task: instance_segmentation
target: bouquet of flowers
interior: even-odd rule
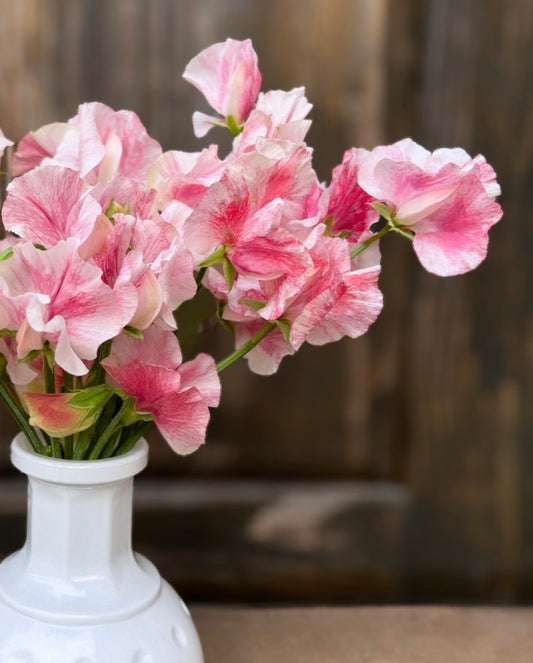
[[[312,151],[305,142],[311,107],[302,88],[261,92],[261,76],[251,41],[228,40],[205,49],[188,64],[183,77],[202,92],[217,115],[193,114],[195,136],[202,137],[214,127],[223,127],[233,135],[232,149],[222,158],[215,144],[195,153],[162,150],[132,111],[115,111],[101,103],[84,103],[69,122],[48,124],[22,137],[12,155],[1,219],[7,234],[0,247],[0,394],[36,452],[58,458],[93,459],[125,454],[154,424],[176,453],[188,454],[204,443],[210,408],[218,404],[220,393],[219,373],[244,355],[252,372],[273,374],[284,356],[294,354],[305,342],[320,345],[365,333],[382,309],[379,242],[389,232],[407,238],[425,269],[442,276],[464,273],[476,267],[486,256],[489,229],[503,214],[495,198],[500,192],[493,169],[480,154],[472,159],[462,148],[427,150],[409,139],[371,150],[349,148],[327,184],[320,182],[312,166]],[[236,351],[218,363],[206,353],[184,362],[176,334],[176,315],[183,303],[208,292],[214,298],[213,317],[234,334]],[[0,155],[12,143],[0,132]]]

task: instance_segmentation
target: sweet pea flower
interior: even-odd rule
[[[14,247],[12,257],[0,263],[0,286],[5,296],[12,299],[21,317],[14,329],[17,333],[17,356],[22,360],[31,350],[40,350],[47,341],[54,352],[57,365],[72,375],[85,375],[88,370],[84,360],[95,360],[100,344],[120,333],[122,318],[117,299],[110,287],[102,282],[100,269],[82,260],[78,252],[78,243],[71,239],[60,243],[45,251],[37,249],[30,243],[20,243]],[[21,299],[24,305],[21,312],[20,303]]]
[[[379,213],[370,205],[375,200],[360,187],[358,180],[358,176],[361,164],[369,153],[366,149],[358,148],[353,148],[345,152],[342,163],[333,170],[331,184],[327,192],[328,202],[326,218],[329,222],[329,230],[332,235],[346,234],[352,242],[357,242],[368,235],[371,225],[378,221]]]
[[[110,182],[117,176],[122,175],[138,182],[145,182],[149,170],[153,162],[162,152],[159,143],[148,135],[146,130],[134,112],[124,110],[116,111],[98,101],[79,105],[77,115],[64,124],[51,124],[25,136],[20,143],[19,152],[14,159],[14,174],[21,174],[32,168],[42,165],[55,165],[70,168],[78,172],[83,179],[93,185],[99,182]]]
[[[217,43],[204,50],[191,60],[185,70],[183,77],[201,91],[212,108],[223,117],[213,117],[197,111],[193,116],[193,125],[196,136],[202,137],[215,125],[225,124],[235,133],[239,132],[253,107],[260,91],[262,78],[258,68],[257,57],[250,40],[240,41],[228,39],[224,42]]]
[[[218,157],[218,148],[213,145],[198,153],[189,153],[175,150],[166,152],[157,159],[151,169],[148,178],[148,185],[157,191],[159,204],[164,207],[173,201],[178,201],[192,208],[199,202],[211,184],[219,180],[223,172],[225,165]]]
[[[75,133],[75,130],[67,123],[61,122],[56,122],[40,127],[40,128],[25,135],[19,142],[12,160],[11,171],[13,176],[19,176],[45,163],[47,159],[53,159],[68,132]]]
[[[142,415],[151,415],[158,429],[174,451],[180,454],[192,454],[205,440],[205,434],[209,416],[209,407],[217,407],[220,396],[220,384],[214,360],[208,355],[200,354],[193,360],[183,364],[178,340],[172,332],[153,326],[144,332],[142,340],[122,335],[114,342],[111,356],[102,362],[112,382],[120,387],[127,395],[135,400],[135,411]]]
[[[76,172],[65,168],[54,166],[46,166],[29,172],[13,180],[8,187],[8,194],[2,209],[2,215],[5,228],[28,241],[49,248],[66,239],[75,238],[81,243],[89,238],[94,228],[97,218],[102,212],[101,206],[90,194],[86,185]]]
[[[377,147],[361,162],[358,178],[359,184],[367,193],[385,206],[382,210],[394,226],[414,232],[413,247],[422,265],[429,271],[442,276],[459,274],[472,270],[485,258],[488,244],[488,231],[502,216],[501,208],[490,195],[499,191],[492,169],[481,156],[467,160],[463,150],[438,150],[432,154],[408,138],[392,145]]]

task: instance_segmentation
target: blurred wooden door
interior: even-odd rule
[[[0,127],[13,139],[44,123],[71,117],[79,103],[92,99],[135,111],[164,148],[199,149],[189,123],[192,111],[202,106],[201,96],[180,78],[187,61],[201,49],[226,37],[253,38],[267,89],[304,85],[314,106],[311,136],[319,176],[325,180],[348,146],[371,146],[409,136],[429,147],[461,145],[471,153],[483,152],[501,176],[505,219],[493,231],[489,259],[473,274],[445,281],[422,272],[408,246],[392,238],[383,247],[385,311],[365,338],[324,348],[306,348],[283,364],[278,374],[267,379],[251,375],[243,362],[223,374],[223,402],[213,417],[207,446],[188,459],[177,458],[154,436],[149,470],[139,483],[136,543],[187,596],[208,599],[408,600],[473,599],[497,601],[527,599],[533,595],[533,489],[528,476],[532,469],[533,313],[530,294],[532,229],[528,201],[532,172],[532,64],[533,6],[529,0],[261,0],[48,0],[0,0]],[[1,461],[2,554],[22,538],[23,489],[9,471],[7,447],[13,429],[6,419]],[[209,337],[204,343],[220,356],[230,348],[226,339]]]

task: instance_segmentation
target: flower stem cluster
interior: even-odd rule
[[[44,126],[24,136],[16,147],[0,131],[0,151],[13,150],[2,222],[9,235],[0,242],[0,395],[37,453],[59,458],[96,459],[126,453],[154,424],[176,453],[189,454],[204,443],[210,408],[217,405],[221,394],[218,374],[243,356],[257,374],[275,373],[282,358],[297,351],[305,343],[319,345],[364,334],[381,312],[379,240],[393,232],[409,239],[423,267],[442,276],[465,273],[478,265],[486,255],[489,229],[501,216],[495,172],[482,156],[472,158],[461,148],[427,151],[409,138],[371,151],[351,147],[333,171],[330,184],[320,182],[312,166],[312,152],[305,142],[311,107],[302,88],[261,92],[261,76],[251,41],[228,40],[203,50],[188,65],[183,76],[202,92],[217,115],[193,114],[195,135],[202,136],[215,127],[228,129],[234,138],[230,153],[221,158],[216,144],[197,152],[163,151],[132,111],[115,111],[101,103],[84,103],[69,121]],[[213,317],[235,335],[235,352],[218,362],[204,353],[184,362],[176,331],[183,305],[207,294],[215,301]]]

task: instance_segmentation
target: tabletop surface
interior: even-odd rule
[[[203,644],[206,663],[324,663],[531,663],[533,659],[533,608],[449,607],[338,607],[276,608],[193,606],[192,614]]]

